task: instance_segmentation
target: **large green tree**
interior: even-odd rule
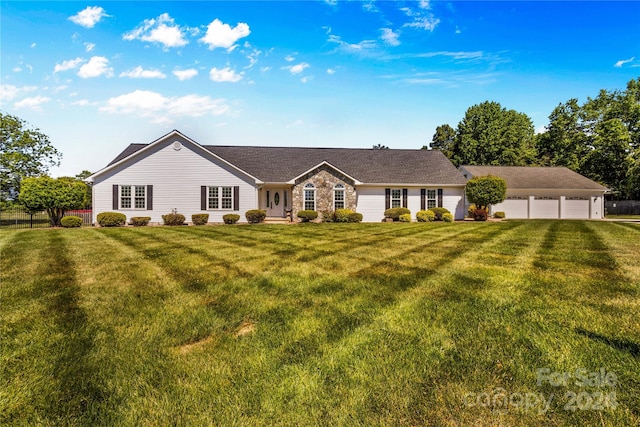
[[[39,211],[46,210],[52,226],[60,226],[60,221],[64,215],[65,211],[73,209],[78,209],[83,207],[86,193],[86,187],[84,183],[74,178],[65,177],[56,179],[46,176],[39,177],[31,177],[23,179],[19,199],[22,204],[30,211]]]
[[[453,146],[455,141],[456,135],[456,129],[447,124],[442,125],[438,126],[430,144],[429,147],[423,146],[423,149],[427,148],[432,149],[438,149],[449,158],[451,158],[453,154]]]
[[[450,157],[453,163],[457,165],[467,164],[474,165],[526,165],[535,162],[534,126],[531,120],[526,114],[503,108],[499,103],[486,101],[480,104],[472,106],[466,112],[464,117],[457,126],[457,130]]]
[[[20,191],[20,184],[23,178],[45,175],[50,167],[59,165],[61,154],[51,143],[47,135],[43,134],[39,129],[32,127],[18,117],[7,114],[0,113],[0,196],[1,200],[14,199]]]
[[[579,171],[581,162],[584,157],[588,153],[587,140],[582,123],[582,109],[575,98],[563,103],[559,104],[552,112],[549,118],[550,122],[546,132],[537,135],[537,145],[538,159],[540,164],[546,166],[565,166],[575,171]]]

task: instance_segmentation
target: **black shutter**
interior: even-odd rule
[[[118,198],[119,186],[117,185],[113,185],[112,188],[112,208],[114,211],[118,210],[119,205],[118,204]]]
[[[407,208],[408,202],[408,189],[404,188],[403,190],[402,188],[402,199],[403,207],[406,208]]]
[[[426,189],[421,189],[420,192],[420,208],[421,210],[425,210],[426,208]]]
[[[201,186],[201,210],[203,211],[207,210],[207,186]]]
[[[153,185],[147,185],[147,210],[153,210]]]
[[[235,211],[239,210],[239,186],[234,186],[233,189],[233,210]]]
[[[443,205],[443,189],[438,189],[437,192],[437,205],[438,207],[442,207]]]
[[[385,210],[390,208],[391,202],[390,198],[391,196],[391,190],[390,188],[386,188],[385,191]]]

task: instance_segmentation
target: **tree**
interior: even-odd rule
[[[87,177],[92,176],[92,172],[87,170],[83,170],[83,171],[75,175],[75,178],[80,181],[82,181],[86,188],[85,198],[84,205],[85,208],[90,208],[92,205],[92,185],[84,181]]]
[[[582,115],[582,109],[577,99],[573,98],[565,103],[561,103],[554,109],[549,117],[550,122],[545,133],[539,134],[536,141],[539,163],[545,166],[564,166],[575,171],[579,171],[581,161],[588,153],[587,139],[584,131],[581,117]]]
[[[456,136],[456,130],[446,123],[437,127],[435,133],[432,138],[432,142],[430,144],[429,149],[437,149],[441,151],[446,157],[451,158],[453,153],[453,147]]]
[[[640,148],[635,150],[635,154],[632,159],[629,169],[627,173],[627,190],[626,192],[631,199],[640,200]]]
[[[503,108],[499,103],[487,101],[471,107],[466,111],[465,116],[458,125],[450,160],[456,165],[525,165],[535,163],[534,127],[532,121],[526,114]]]
[[[60,178],[54,179],[47,176],[26,178],[22,181],[21,190],[19,197],[20,202],[30,211],[37,211],[46,210],[52,226],[60,226],[60,221],[66,210],[82,208],[85,199],[86,187],[82,182],[72,178]]]
[[[502,178],[490,175],[482,176],[474,177],[467,182],[466,187],[466,194],[467,198],[471,203],[475,204],[477,209],[486,211],[490,205],[501,203],[506,198],[506,181]]]
[[[26,122],[15,116],[0,113],[0,199],[5,200],[16,197],[20,190],[21,180],[26,177],[40,176],[46,174],[51,166],[59,166],[61,154],[51,143],[45,134],[41,133],[39,129],[30,127]]]
[[[372,146],[372,148],[376,150],[382,150],[389,149],[389,147],[381,144],[377,144]]]

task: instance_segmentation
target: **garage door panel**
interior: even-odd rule
[[[555,219],[559,218],[559,199],[550,199],[544,198],[540,199],[536,198],[532,201],[531,212],[531,218],[540,219]]]
[[[563,210],[563,218],[570,219],[589,219],[589,199],[566,199],[564,203]]]
[[[493,205],[493,212],[497,212],[500,211],[505,212],[505,217],[508,218],[515,219],[528,218],[528,200],[524,199],[507,199],[499,204]]]

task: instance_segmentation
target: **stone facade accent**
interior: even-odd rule
[[[295,184],[292,189],[292,217],[297,221],[297,212],[304,209],[304,186],[308,183],[312,183],[315,187],[316,210],[319,214],[319,220],[321,217],[321,213],[325,211],[334,211],[334,188],[336,184],[342,184],[345,188],[345,209],[356,210],[356,193],[354,181],[331,167],[327,165],[322,165],[296,180]]]

